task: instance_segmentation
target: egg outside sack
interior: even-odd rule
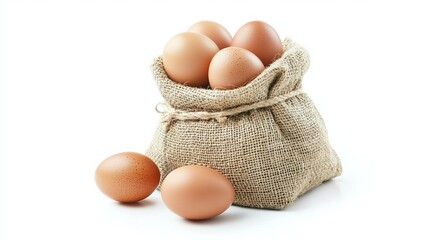
[[[195,165],[184,166],[174,170],[166,177],[161,187],[161,195],[164,202],[169,209],[178,215],[189,220],[202,220],[212,218],[222,213],[228,209],[234,200],[234,190],[232,184],[227,178],[217,171],[207,167]]]
[[[111,156],[100,163],[96,170],[95,175],[96,184],[105,195],[117,201],[125,203],[137,202],[146,198],[153,193],[159,183],[160,177],[160,171],[154,162],[146,156],[135,152],[123,152]]]

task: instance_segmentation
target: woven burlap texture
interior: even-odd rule
[[[342,170],[340,160],[329,143],[326,129],[322,118],[311,100],[301,89],[301,80],[309,65],[309,57],[305,49],[288,39],[283,42],[285,53],[268,67],[256,78],[245,86],[231,90],[216,90],[196,88],[178,84],[169,79],[164,70],[161,56],[155,60],[151,68],[160,91],[166,102],[167,110],[165,110],[146,154],[154,160],[160,169],[161,175],[161,185],[164,178],[176,168],[187,165],[201,165],[215,169],[223,174],[232,182],[235,192],[234,204],[258,208],[283,209],[292,203],[302,194],[325,181],[340,175]],[[234,113],[225,117],[192,117],[179,117],[187,113],[207,113],[216,116],[220,113],[229,111]],[[257,103],[269,101],[264,107],[254,107]],[[251,110],[246,109],[238,113],[233,110],[249,106]],[[282,100],[270,103],[275,98]]]

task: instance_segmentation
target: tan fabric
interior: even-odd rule
[[[321,117],[311,100],[301,89],[301,80],[309,65],[308,53],[300,46],[287,39],[283,42],[285,51],[282,57],[269,66],[255,79],[245,86],[232,90],[213,90],[189,87],[175,83],[168,78],[163,68],[162,59],[157,57],[152,67],[155,79],[168,107],[159,111],[164,112],[152,142],[146,153],[150,157],[157,163],[161,172],[161,183],[168,173],[177,168],[186,165],[203,165],[217,170],[225,175],[233,184],[236,195],[234,204],[250,207],[280,209],[287,207],[300,195],[327,180],[340,175],[342,170],[340,160],[329,144],[326,129]]]

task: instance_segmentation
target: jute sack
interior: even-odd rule
[[[309,65],[309,57],[304,49],[287,38],[283,43],[285,51],[283,55],[268,67],[256,78],[245,86],[232,90],[216,90],[196,88],[178,84],[168,78],[163,68],[162,58],[157,58],[152,65],[153,73],[160,91],[166,102],[165,106],[158,106],[157,110],[163,114],[161,120],[146,154],[154,160],[160,169],[162,181],[172,170],[185,165],[203,165],[217,170],[226,176],[233,184],[236,196],[233,204],[258,208],[282,209],[293,203],[296,198],[312,188],[327,180],[340,175],[342,170],[340,161],[335,152],[330,146],[324,122],[311,100],[301,89],[301,80]]]

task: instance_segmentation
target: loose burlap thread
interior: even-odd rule
[[[269,66],[257,77],[245,86],[231,90],[215,90],[189,87],[176,83],[169,78],[164,70],[161,57],[155,59],[152,68],[155,79],[166,104],[156,109],[163,115],[146,154],[153,159],[160,169],[161,175],[160,186],[168,173],[179,167],[187,165],[200,165],[210,167],[224,174],[233,184],[235,192],[234,204],[258,208],[283,209],[292,203],[301,195],[325,181],[340,175],[342,170],[339,158],[329,143],[326,129],[322,118],[310,98],[301,89],[301,80],[309,65],[308,53],[300,46],[287,39],[283,42],[284,54]]]

